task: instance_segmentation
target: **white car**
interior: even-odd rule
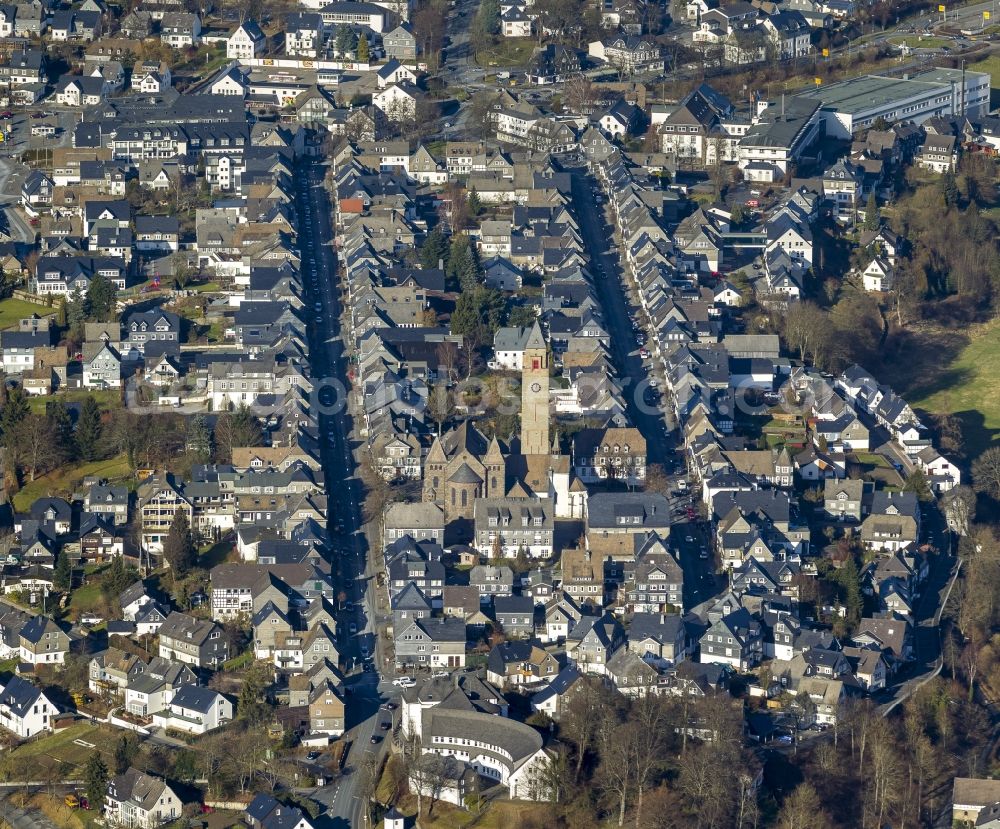
[[[432,678],[436,679],[439,678],[446,678],[450,677],[450,673],[447,671],[440,671],[432,673]]]
[[[414,687],[416,683],[412,678],[407,676],[403,676],[398,678],[393,681],[393,685],[397,687],[403,688],[407,688]]]

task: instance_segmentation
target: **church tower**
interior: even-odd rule
[[[521,453],[526,456],[541,455],[548,455],[550,451],[549,368],[549,355],[539,323],[535,321],[525,346],[523,357],[521,423]]]

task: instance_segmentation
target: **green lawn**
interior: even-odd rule
[[[234,544],[232,538],[228,538],[211,545],[207,545],[199,550],[200,561],[200,565],[206,569],[210,569],[226,561],[234,551]]]
[[[946,38],[928,36],[922,38],[916,34],[904,37],[891,39],[893,43],[904,43],[912,49],[930,49],[943,48],[951,45],[952,41]]]
[[[93,476],[114,480],[121,480],[128,476],[129,472],[127,461],[124,454],[108,460],[65,466],[26,484],[14,497],[14,507],[19,512],[26,512],[30,506],[37,498],[49,495],[70,495],[84,477]]]
[[[476,53],[475,58],[479,66],[514,67],[523,67],[530,61],[538,42],[533,38],[503,38],[494,45]]]
[[[88,397],[93,397],[102,411],[108,411],[121,407],[121,392],[117,389],[89,389],[83,390],[62,391],[52,395],[38,395],[29,397],[29,407],[33,413],[45,414],[47,402],[79,403],[83,404]]]
[[[87,721],[71,726],[63,731],[19,746],[6,756],[0,766],[0,774],[10,779],[11,775],[23,773],[25,768],[55,762],[59,764],[63,779],[76,779],[88,757],[95,751],[99,751],[108,766],[113,766],[113,753],[121,732],[109,726],[94,726]]]
[[[54,313],[54,309],[44,305],[39,305],[12,298],[0,301],[0,331],[17,325],[20,319],[30,317],[33,313],[43,317]]]
[[[70,608],[83,612],[95,611],[99,609],[102,603],[103,595],[100,584],[97,580],[90,583],[74,589],[71,593]]]
[[[991,76],[991,99],[990,103],[991,107],[997,106],[1000,101],[1000,55],[994,54],[968,66],[969,70],[981,72],[988,72]]]
[[[858,463],[868,466],[888,468],[890,465],[886,458],[881,455],[872,453],[856,453],[855,457]]]
[[[953,414],[961,423],[966,458],[974,458],[995,442],[1000,431],[1000,325],[992,322],[971,333],[969,341],[947,364],[940,366],[941,372],[931,383],[929,388],[916,383],[912,392],[907,398],[912,407],[936,413]]]

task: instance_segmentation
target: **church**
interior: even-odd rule
[[[541,328],[536,320],[525,346],[521,383],[521,411],[519,435],[513,439],[510,446],[503,446],[497,438],[487,439],[471,421],[463,421],[460,425],[435,439],[426,458],[422,500],[442,506],[448,525],[467,523],[473,519],[475,499],[480,498],[525,497],[553,498],[557,517],[583,519],[586,507],[586,487],[573,475],[569,457],[562,454],[551,430],[549,361],[550,356]],[[467,536],[469,532],[459,529],[460,536]]]

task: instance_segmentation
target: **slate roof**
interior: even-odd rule
[[[206,714],[216,703],[219,693],[203,686],[187,684],[179,687],[170,704],[172,705]]]

